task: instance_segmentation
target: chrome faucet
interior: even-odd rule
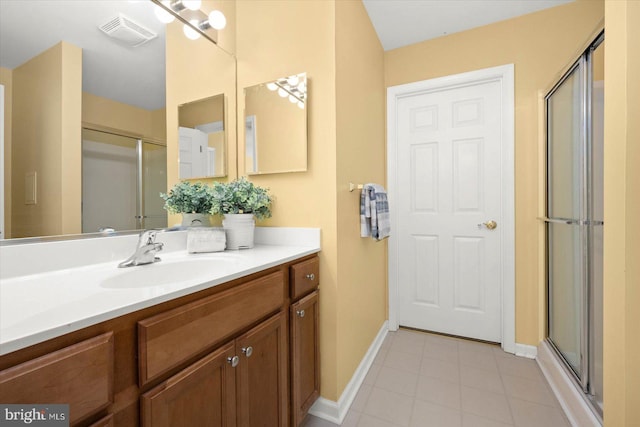
[[[139,238],[135,252],[127,259],[118,264],[119,268],[148,264],[160,261],[161,259],[155,254],[163,249],[164,244],[160,242],[155,242],[156,236],[158,230],[145,230],[139,234]]]

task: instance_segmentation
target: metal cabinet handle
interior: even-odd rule
[[[315,279],[315,275],[312,273],[308,274],[305,277],[310,280],[313,281]]]
[[[241,350],[242,352],[247,358],[251,356],[253,352],[253,350],[252,346],[249,346],[245,348],[243,347]]]
[[[238,365],[240,360],[238,356],[232,356],[234,357],[229,357],[228,356],[227,361],[234,369]]]
[[[296,313],[299,317],[304,318],[305,314],[305,310],[297,310]]]

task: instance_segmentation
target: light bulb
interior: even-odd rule
[[[226,18],[222,12],[218,10],[214,10],[209,14],[208,19],[209,23],[214,29],[218,30],[222,30],[226,25]]]
[[[190,10],[195,11],[199,9],[201,5],[201,0],[183,0],[182,3],[186,8]]]
[[[304,109],[304,102],[302,101],[298,101],[297,105],[300,109]]]
[[[299,91],[304,93],[306,90],[306,85],[304,81],[303,81],[299,83],[297,87]]]
[[[295,96],[291,95],[289,95],[289,101],[292,103],[296,103],[298,100]]]
[[[283,97],[287,97],[288,94],[287,91],[282,88],[279,88],[278,90],[278,94],[279,96],[285,98]]]
[[[198,32],[189,26],[185,24],[183,27],[183,31],[185,36],[189,39],[191,40],[195,40],[199,38],[200,36],[199,32]],[[191,24],[197,27],[198,26],[198,22],[197,20],[193,20],[189,22],[191,23]]]
[[[292,86],[296,86],[298,84],[299,80],[298,76],[296,75],[294,75],[287,78],[287,82]]]
[[[278,87],[274,82],[267,83],[267,88],[271,91],[275,91]]]
[[[156,6],[155,10],[155,14],[158,20],[163,23],[167,24],[173,22],[175,18],[173,15],[161,7],[160,6]],[[162,4],[168,7],[169,7],[170,3],[170,1],[166,0],[161,2],[163,3]]]

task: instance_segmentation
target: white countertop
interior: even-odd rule
[[[159,253],[162,261],[154,264],[118,269],[117,262],[112,261],[19,275],[0,279],[0,356],[49,339],[173,299],[205,289],[315,253],[320,252],[319,231],[310,234],[318,239],[272,238],[277,229],[272,229],[256,238],[256,246],[252,249],[201,254],[189,254],[183,249]],[[12,258],[10,252],[0,253],[3,262]],[[83,250],[80,245],[74,250]]]

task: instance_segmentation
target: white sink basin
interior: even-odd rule
[[[114,289],[124,289],[143,288],[166,285],[181,282],[198,280],[205,281],[212,276],[212,273],[220,273],[236,267],[238,262],[238,258],[228,254],[221,254],[217,256],[211,256],[203,257],[199,256],[164,260],[151,264],[124,268],[100,282],[100,287]]]

